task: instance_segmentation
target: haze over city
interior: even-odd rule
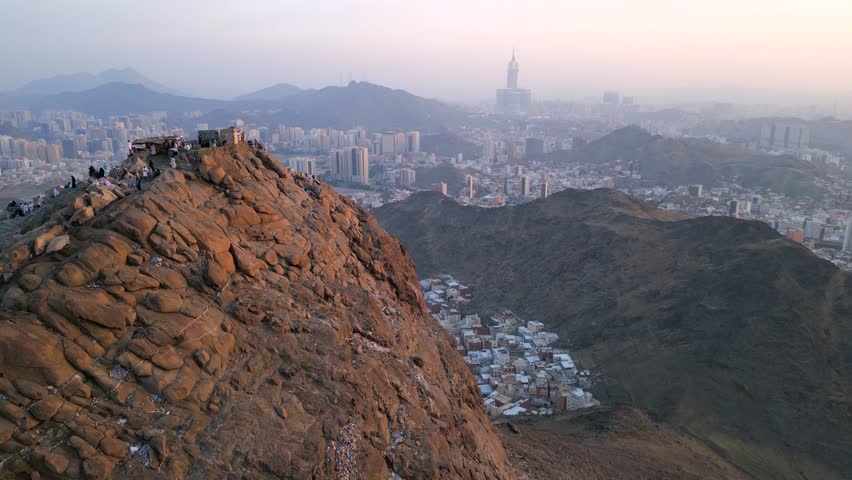
[[[407,90],[423,96],[468,102],[488,100],[514,47],[521,62],[521,86],[532,89],[539,99],[597,95],[601,89],[630,89],[645,99],[788,101],[826,103],[849,100],[852,81],[852,33],[849,29],[852,3],[841,0],[821,0],[817,2],[737,0],[706,2],[607,0],[596,2],[566,1],[436,1],[404,6],[369,0],[299,2],[291,1],[252,1],[236,5],[226,1],[150,1],[143,4],[121,1],[91,0],[72,4],[54,0],[34,2],[6,0],[0,23],[0,40],[5,46],[4,72],[0,79],[0,90],[11,90],[39,77],[131,66],[153,79],[189,95],[227,98],[283,81],[308,89],[360,79]]]
[[[852,480],[852,0],[558,0],[336,0],[149,0],[1,0],[0,41],[5,46],[0,77],[0,479],[101,480],[221,479],[423,480]]]

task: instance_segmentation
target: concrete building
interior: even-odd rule
[[[852,214],[850,214],[847,219],[843,246],[843,250],[847,252],[852,253]]]
[[[412,186],[416,181],[416,171],[413,169],[399,169],[397,172],[397,182],[399,186],[406,187]]]
[[[790,149],[798,150],[809,148],[810,132],[807,126],[799,124],[785,124],[772,122],[774,123],[767,123],[762,126],[760,140],[760,147],[767,150]]]
[[[608,105],[618,105],[620,102],[620,96],[619,92],[615,91],[604,91],[602,99],[602,103]]]
[[[739,210],[739,200],[735,199],[734,199],[729,202],[728,207],[728,215],[736,218],[739,218],[740,213]]]
[[[420,133],[417,131],[410,131],[405,134],[406,142],[406,153],[413,153],[420,152]]]
[[[522,176],[521,177],[521,191],[520,193],[522,197],[524,197],[529,196],[530,192],[530,180],[529,176],[525,175],[524,175]]]
[[[804,243],[805,232],[803,229],[797,228],[792,228],[787,231],[787,238],[788,238],[799,243]]]
[[[288,166],[292,169],[305,174],[310,175],[315,175],[319,173],[316,168],[316,162],[313,158],[303,157],[293,157],[288,160]]]
[[[689,185],[688,190],[690,195],[694,197],[700,197],[702,196],[703,186],[700,184],[692,184],[694,185]]]
[[[396,134],[393,132],[383,132],[381,135],[381,151],[377,153],[385,155],[394,154],[396,147],[395,148]]]
[[[394,149],[392,153],[396,155],[400,155],[406,153],[406,135],[403,133],[394,133]],[[387,151],[382,153],[388,153]]]
[[[444,195],[447,195],[447,184],[443,182],[440,182],[432,184],[432,190],[440,192]]]
[[[329,160],[332,178],[339,181],[350,183],[365,184],[369,184],[369,153],[367,148],[363,147],[352,147],[350,148],[340,149],[334,150],[330,153]]]

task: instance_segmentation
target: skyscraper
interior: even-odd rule
[[[448,194],[447,193],[447,184],[443,182],[438,182],[433,184],[432,185],[432,190],[440,192],[444,195]]]
[[[531,101],[531,90],[518,88],[518,81],[519,67],[513,50],[512,57],[508,64],[507,73],[507,81],[505,89],[498,89],[496,93],[496,101],[497,111],[503,113],[521,113],[525,112],[529,109]]]
[[[469,199],[473,199],[475,191],[474,190],[474,179],[473,175],[468,175],[468,185],[467,183],[468,190],[467,194]]]
[[[391,153],[398,154],[404,154],[406,147],[406,135],[403,133],[394,133],[394,151]],[[382,153],[388,153],[387,151]]]
[[[74,159],[77,157],[77,151],[75,143],[73,139],[66,139],[62,141],[63,154],[63,158]]]
[[[530,193],[530,180],[529,176],[525,175],[524,174],[521,178],[521,196],[524,197],[528,196]]]
[[[381,154],[385,155],[394,154],[395,150],[395,144],[396,136],[394,132],[383,132],[381,135]]]
[[[843,247],[843,250],[847,252],[852,253],[852,214],[851,212],[847,218]]]
[[[734,218],[739,218],[740,213],[739,208],[739,201],[738,199],[734,199],[729,202],[729,208],[728,210],[729,216],[736,217]]]
[[[331,178],[340,181],[348,181],[351,176],[349,168],[350,163],[347,158],[348,149],[331,150],[329,157],[329,162],[331,173]]]
[[[516,61],[514,49],[513,48],[512,57],[508,65],[507,72],[507,80],[506,89],[518,89],[518,73],[519,71],[518,62]]]
[[[549,195],[549,180],[547,174],[544,174],[542,177],[541,187],[540,198],[547,198]]]
[[[364,147],[351,147],[346,149],[333,150],[330,154],[329,162],[331,169],[332,178],[339,181],[352,183],[369,184],[369,170],[368,149]]]
[[[406,153],[420,152],[420,133],[417,131],[410,131],[405,134],[406,138]]]
[[[352,163],[352,182],[356,183],[365,184],[369,184],[369,172],[368,149],[363,147],[355,147],[351,149]]]

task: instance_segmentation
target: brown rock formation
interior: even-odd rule
[[[39,222],[6,239],[0,250],[0,469],[8,478],[513,478],[502,444],[487,420],[469,372],[438,325],[424,311],[413,266],[397,240],[384,233],[371,216],[324,185],[288,172],[273,158],[243,147],[204,150],[194,171],[167,170],[140,193],[96,187],[83,196],[46,206]]]

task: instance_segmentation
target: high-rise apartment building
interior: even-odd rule
[[[315,175],[319,173],[316,168],[316,162],[313,158],[303,157],[293,157],[288,160],[288,164],[290,168],[299,172],[303,173],[307,175]]]
[[[847,252],[852,253],[852,213],[847,218],[844,240],[843,245],[843,250]]]
[[[404,168],[397,171],[397,184],[403,187],[408,187],[413,185],[416,181],[416,170]]]
[[[525,175],[524,175],[522,176],[521,177],[521,196],[524,197],[529,196],[530,192],[530,180],[529,176]]]
[[[420,152],[420,133],[417,131],[410,131],[405,134],[406,142],[406,153],[411,153]]]
[[[381,151],[378,153],[385,155],[394,154],[395,150],[395,144],[396,136],[394,132],[383,132],[381,135]]]
[[[369,153],[367,148],[363,147],[352,147],[348,148],[334,150],[330,153],[329,160],[332,178],[342,182],[364,184],[369,184]]]
[[[403,133],[394,133],[394,149],[392,153],[396,155],[404,154],[406,151],[406,135]]]

